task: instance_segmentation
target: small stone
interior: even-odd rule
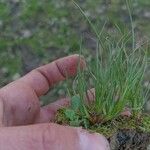
[[[149,13],[148,11],[144,13],[144,17],[149,18],[150,18],[150,11]]]
[[[22,36],[23,38],[27,38],[31,37],[32,34],[30,30],[22,30]]]
[[[9,72],[8,68],[4,67],[2,68],[1,69],[1,70],[3,74],[7,74]]]

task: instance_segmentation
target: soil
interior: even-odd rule
[[[111,137],[108,139],[110,143],[111,150],[150,150],[150,133],[139,132],[135,130],[130,130],[130,129],[128,130],[120,130]]]

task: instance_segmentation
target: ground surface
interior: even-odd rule
[[[92,53],[94,53],[95,46],[96,44],[92,38],[94,37],[88,25],[85,20],[77,9],[71,1],[65,0],[45,0],[41,1],[33,0],[0,0],[0,87],[15,79],[23,75],[39,65],[47,63],[57,58],[74,53],[77,53],[79,48],[81,36],[83,37],[84,41],[84,47],[87,58],[89,60]],[[124,32],[130,28],[130,21],[129,17],[128,12],[124,3],[120,0],[77,0],[78,4],[84,9],[87,16],[89,16],[93,23],[99,25],[100,29],[106,20],[107,22],[107,31],[113,32],[112,28],[114,24],[118,24]],[[136,39],[137,47],[140,43],[147,42],[150,38],[150,0],[133,0],[132,2],[133,10],[132,8],[134,24],[136,31],[137,38]],[[62,86],[58,86],[53,92],[53,95],[49,95],[54,99],[59,95],[60,96],[64,95],[64,90],[61,89],[67,85],[63,84]],[[148,70],[146,75],[145,86],[149,80],[149,74],[150,70]]]
[[[110,138],[110,142],[111,150],[149,150],[150,138],[150,134],[141,132],[138,132],[134,130],[121,130],[119,131]]]

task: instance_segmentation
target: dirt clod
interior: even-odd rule
[[[119,130],[118,132],[114,134],[111,138],[109,138],[111,149],[112,150],[147,150],[150,144],[150,133],[145,133],[134,130]]]

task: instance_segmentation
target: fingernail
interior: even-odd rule
[[[92,134],[86,131],[82,130],[83,131],[79,130],[79,139],[81,150],[110,150],[110,148],[109,144],[107,140],[104,136],[97,133]]]

